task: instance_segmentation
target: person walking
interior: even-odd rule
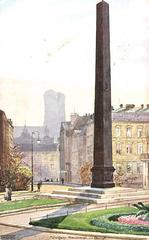
[[[7,184],[5,190],[5,192],[4,199],[8,201],[11,201],[12,192],[11,185],[9,184]]]

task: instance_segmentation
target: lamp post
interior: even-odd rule
[[[34,157],[34,136],[36,132],[38,135],[37,142],[39,145],[40,141],[39,136],[39,132],[37,131],[33,131],[35,132],[32,132],[31,138],[32,136],[31,141],[31,147],[32,145],[31,150],[31,170],[32,174],[31,181],[31,191],[33,191],[33,186],[34,176],[33,178],[34,171],[33,167]]]

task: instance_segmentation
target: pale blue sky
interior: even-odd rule
[[[25,121],[29,125],[41,125],[43,122],[43,94],[48,89],[53,89],[64,93],[66,97],[66,114],[68,119],[71,112],[75,109],[79,114],[93,113],[94,97],[95,67],[95,28],[96,24],[95,16],[97,0],[0,0],[0,27],[1,31],[0,38],[0,84],[1,88],[0,97],[0,108],[5,111],[8,117],[12,119],[15,125],[23,125]],[[117,105],[121,103],[133,103],[140,104],[149,102],[148,96],[149,72],[149,0],[109,0],[110,9],[111,49],[112,105]]]

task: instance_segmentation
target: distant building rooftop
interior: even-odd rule
[[[34,144],[34,152],[45,152],[56,151],[58,146],[58,145],[59,144],[55,143],[49,145],[41,144],[36,144],[38,143]],[[32,145],[30,144],[19,144],[19,147],[20,151],[25,152],[31,152],[32,150]]]
[[[124,106],[121,104],[119,108],[112,111],[112,121],[127,121],[144,122],[149,122],[149,105],[148,103],[145,107],[143,104],[139,107],[137,107],[133,104],[128,104],[125,106]]]

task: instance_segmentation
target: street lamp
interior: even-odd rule
[[[38,145],[40,142],[40,138],[39,137],[40,133],[38,131],[34,131],[33,133],[32,131],[31,145],[32,143],[31,154],[31,170],[32,174],[31,181],[31,191],[33,191],[33,179],[34,181],[33,176],[34,172],[33,168],[34,156],[33,151],[34,153],[34,136],[36,132],[38,135],[37,141]]]

